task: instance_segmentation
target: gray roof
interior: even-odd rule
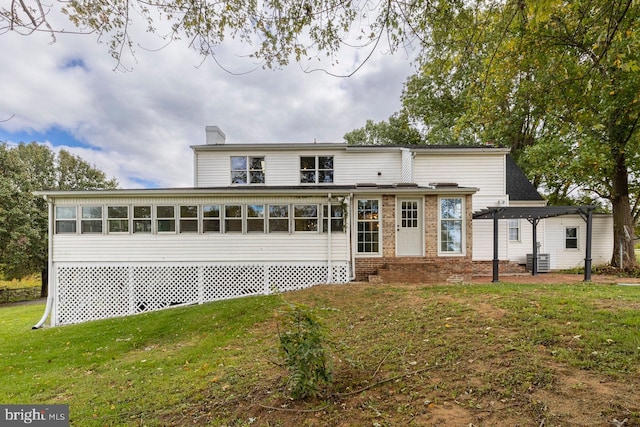
[[[507,154],[506,159],[506,191],[511,201],[539,201],[544,199],[537,191],[533,184],[528,179],[520,167],[515,162],[511,156]]]

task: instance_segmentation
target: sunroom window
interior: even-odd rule
[[[294,229],[296,232],[307,231],[318,231],[318,205],[294,205]]]
[[[198,233],[198,205],[180,205],[180,233]]]
[[[102,233],[102,206],[81,206],[81,233],[85,234],[94,233],[92,234]]]
[[[76,220],[77,211],[75,206],[56,206],[55,213],[55,224],[56,234],[63,234],[76,233],[76,229],[77,225]]]
[[[268,209],[268,232],[271,233],[283,232],[288,233],[289,231],[289,205],[270,205]]]
[[[345,228],[344,227],[344,209],[342,205],[331,205],[331,214],[329,215],[329,205],[323,205],[323,232],[328,232],[329,228],[329,219],[331,222],[331,232],[343,232]]]
[[[203,208],[203,233],[218,233],[221,231],[220,222],[220,214],[221,210],[219,205],[204,205]]]
[[[242,233],[243,229],[242,224],[242,205],[226,205],[224,210],[225,216],[224,222],[225,226],[224,230],[226,234],[227,233]]]
[[[133,233],[151,233],[152,229],[152,225],[151,221],[152,215],[152,210],[151,206],[133,206]]]
[[[107,206],[107,229],[108,233],[128,233],[129,229],[129,206]]]
[[[175,224],[175,206],[156,206],[156,215],[157,233],[166,232],[168,233],[176,231]]]
[[[260,232],[264,233],[264,226],[265,228],[264,219],[264,205],[247,205],[247,233],[256,232]]]

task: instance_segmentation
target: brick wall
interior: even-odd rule
[[[505,261],[499,261],[499,274],[527,274],[525,266],[515,262]],[[473,263],[473,276],[492,276],[493,272],[493,261],[477,261]]]
[[[379,276],[384,282],[428,282],[467,281],[471,280],[473,274],[472,255],[472,209],[471,194],[465,198],[466,252],[465,256],[452,256],[438,257],[438,195],[430,195],[425,197],[423,214],[425,223],[424,230],[425,252],[422,257],[395,257],[396,225],[396,195],[383,195],[381,213],[382,257],[357,257],[355,261],[356,281],[367,281],[371,275]]]

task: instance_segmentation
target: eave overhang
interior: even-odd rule
[[[425,187],[404,184],[388,185],[362,184],[358,185],[310,186],[241,186],[190,188],[136,189],[96,190],[56,191],[42,191],[34,192],[35,195],[49,199],[77,198],[156,197],[201,197],[224,196],[315,196],[361,194],[365,195],[398,194],[414,195],[418,194],[423,195],[458,194],[466,195],[476,193],[479,189],[470,187],[455,187],[451,186]]]

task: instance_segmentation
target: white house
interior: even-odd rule
[[[427,146],[352,146],[342,143],[263,144],[230,144],[217,126],[206,127],[206,144],[194,146],[194,187],[186,188],[42,192],[50,206],[49,259],[49,301],[41,325],[49,315],[53,325],[132,314],[171,306],[302,288],[321,283],[344,283],[355,280],[444,282],[470,280],[476,268],[492,258],[492,222],[472,220],[472,212],[492,206],[539,206],[545,203],[508,156],[508,149],[489,146],[463,147]],[[546,221],[540,242],[542,251],[551,255],[552,268],[574,267],[584,255],[583,219],[565,217]],[[528,228],[512,220],[500,223],[500,261],[524,265],[532,243]],[[611,255],[611,218],[603,217],[598,226],[602,234],[594,235],[594,263],[607,262]]]

